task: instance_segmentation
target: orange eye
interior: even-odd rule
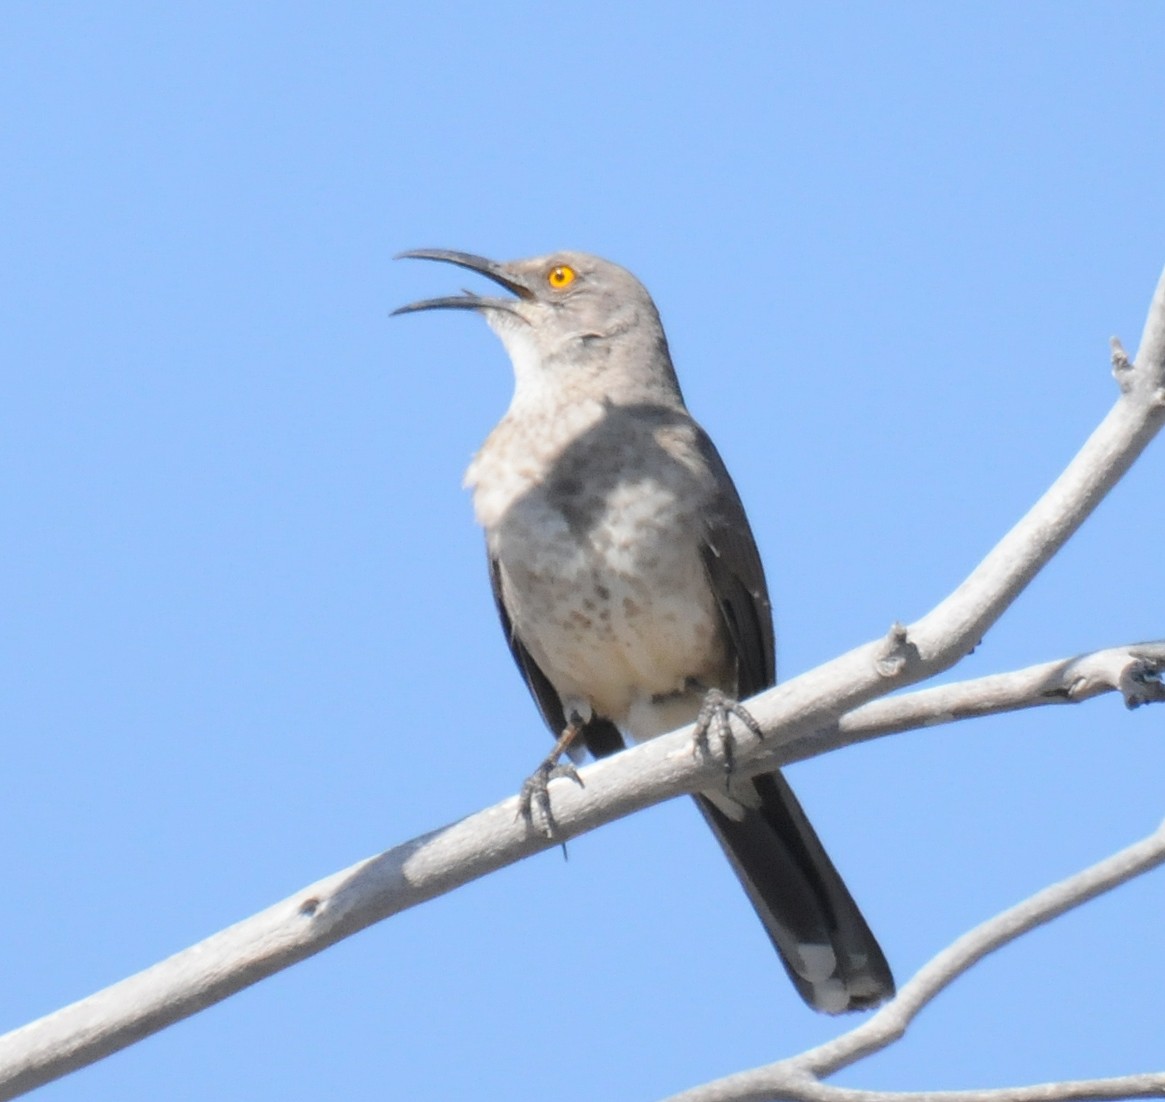
[[[566,289],[576,278],[576,273],[573,268],[566,265],[557,265],[551,269],[547,275],[547,281],[554,288],[558,290]]]

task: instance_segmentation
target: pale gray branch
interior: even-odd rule
[[[1055,704],[1075,704],[1109,692],[1119,692],[1128,708],[1165,700],[1165,640],[1112,648],[1036,665],[1021,670],[968,680],[877,699],[848,712],[835,722],[783,747],[782,763],[807,759],[837,748],[901,732],[1012,711]]]
[[[675,1096],[665,1102],[799,1102],[1084,1102],[1091,1101],[1165,1097],[1165,1073],[1150,1073],[1099,1079],[1052,1082],[1018,1087],[971,1090],[904,1092],[865,1090],[834,1087],[798,1073],[790,1072],[773,1080],[774,1086],[750,1093],[718,1088],[727,1081],[716,1081],[707,1094],[703,1088]]]
[[[516,799],[511,800],[326,878],[269,909],[107,989],[0,1038],[0,1099],[12,1098],[126,1046],[332,944],[365,926],[554,844],[516,819]],[[895,625],[886,638],[865,645],[752,699],[748,707],[767,733],[763,742],[744,737],[736,751],[738,767],[751,770],[789,758],[789,745],[835,727],[840,716],[873,699],[948,669],[967,653],[1131,465],[1165,421],[1165,275],[1155,295],[1135,365],[1114,353],[1114,366],[1122,392],[1115,405],[1056,482],[950,597],[909,628]],[[723,776],[721,762],[692,754],[691,727],[585,769],[586,791],[561,780],[552,785],[557,837],[565,839],[663,799],[710,786]]]
[[[1165,272],[1154,295],[1135,365],[1113,364],[1121,386],[1121,397],[1057,480],[951,595],[910,627],[895,626],[884,640],[864,645],[770,691],[750,703],[750,709],[763,728],[776,734],[780,746],[831,725],[835,718],[876,697],[944,671],[979,644],[985,633],[1046,562],[1056,553],[1150,442],[1165,420]]]
[[[982,958],[1038,926],[1165,862],[1165,823],[1155,833],[984,922],[934,957],[900,990],[898,996],[861,1025],[831,1041],[786,1060],[730,1076],[674,1096],[667,1102],[759,1102],[775,1098],[813,1100],[817,1102],[889,1102],[921,1097],[985,1102],[989,1100],[1109,1098],[1165,1094],[1165,1072],[1114,1079],[983,1091],[910,1093],[870,1092],[832,1087],[818,1080],[894,1042],[904,1035],[910,1023],[937,995]]]
[[[555,844],[526,828],[516,815],[515,798],[348,868],[144,971],[0,1038],[0,1099],[10,1098],[110,1054],[374,923]],[[834,731],[787,746],[788,760],[881,735],[1016,708],[1083,700],[1107,690],[1161,697],[1152,675],[1165,667],[1165,642],[1109,649],[1020,671],[928,689],[869,703],[842,718]],[[584,768],[585,792],[566,781],[554,783],[554,802],[559,838],[572,837],[633,810],[720,780],[722,764],[693,755],[691,742],[680,735],[659,740]]]

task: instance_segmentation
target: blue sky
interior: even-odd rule
[[[1115,399],[1105,342],[1117,333],[1133,351],[1165,253],[1165,100],[1157,88],[1165,12],[1158,4],[742,5],[230,5],[8,4],[0,47],[0,353],[4,398],[0,412],[0,695],[6,760],[0,776],[0,872],[10,897],[0,928],[0,1028],[9,1029],[126,976],[336,869],[510,795],[547,748],[547,736],[499,634],[461,471],[509,400],[509,363],[480,319],[457,315],[388,318],[396,304],[461,288],[471,275],[390,257],[411,246],[451,247],[506,259],[569,246],[605,255],[635,270],[656,297],[690,406],[716,439],[748,506],[777,606],[779,669],[790,676],[926,611],[957,583],[1054,477]],[[43,1092],[44,1100],[407,1098],[647,1099],[826,1040],[843,1026],[800,1005],[712,839],[684,800],[600,831],[388,922]],[[797,766],[789,774],[903,980],[951,939],[1003,907],[1150,831],[1164,814],[1162,716],[1107,700],[898,737]],[[899,1046],[838,1079],[886,1090],[990,1086],[1160,1067],[1165,879],[1158,873],[1010,947],[944,993]],[[1160,508],[1165,455],[1159,441],[959,671],[968,677],[1165,633]]]

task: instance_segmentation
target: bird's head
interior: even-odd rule
[[[589,254],[567,251],[503,263],[463,252],[423,248],[399,254],[401,258],[427,259],[454,264],[482,275],[509,291],[512,296],[485,295],[467,290],[460,294],[424,300],[399,307],[394,314],[440,309],[462,309],[481,312],[505,345],[516,370],[519,388],[537,374],[601,376],[613,398],[626,388],[629,396],[642,397],[644,389],[678,394],[658,311],[646,289],[632,273],[611,262]]]

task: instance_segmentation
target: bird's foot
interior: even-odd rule
[[[703,756],[709,756],[711,752],[709,733],[714,730],[724,758],[724,768],[726,776],[731,775],[735,765],[734,753],[736,738],[731,729],[730,717],[736,717],[758,740],[763,740],[764,734],[760,726],[750,713],[738,702],[717,689],[713,688],[706,692],[695,722],[695,747]]]
[[[518,816],[522,818],[530,828],[538,829],[546,838],[555,837],[556,825],[552,811],[549,790],[550,781],[559,778],[569,778],[583,788],[583,782],[573,764],[558,761],[558,751],[544,760],[534,772],[523,783],[519,793]]]

